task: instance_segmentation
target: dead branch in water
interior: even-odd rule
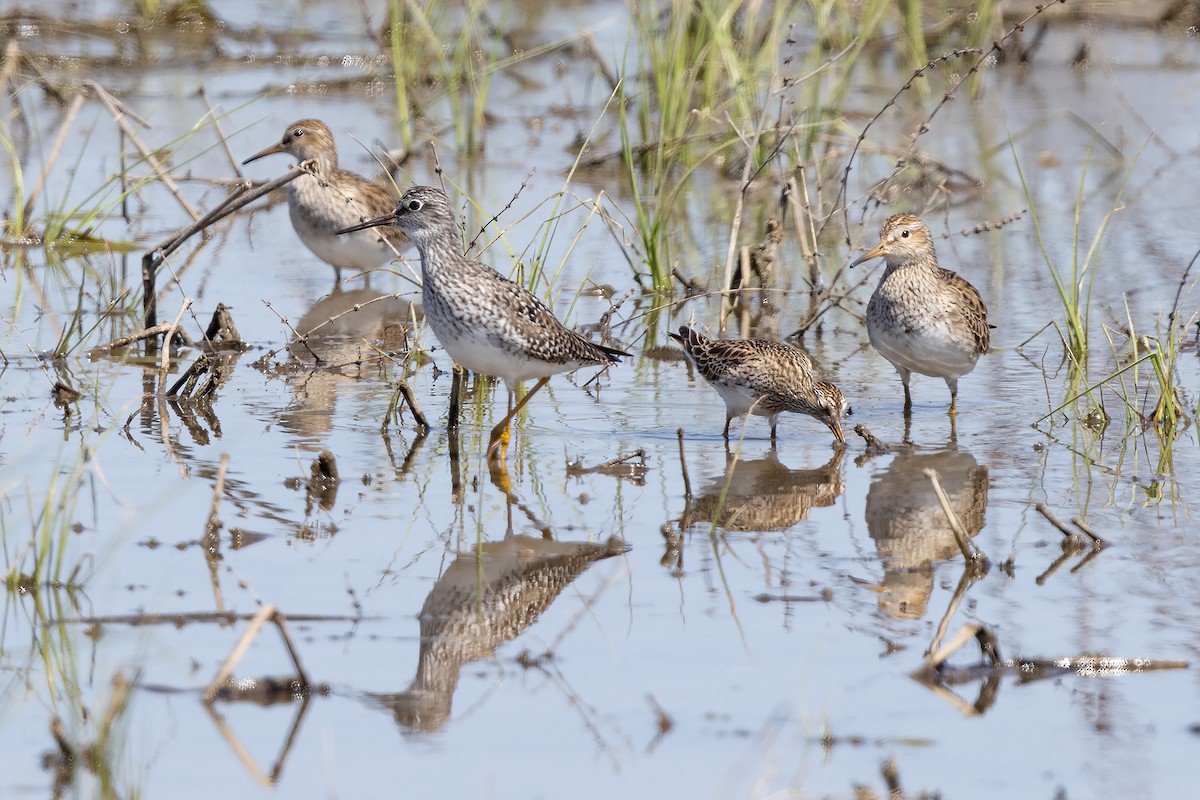
[[[937,471],[927,468],[922,471],[930,480],[937,498],[954,534],[959,547],[968,565],[986,572],[989,562],[986,556],[971,539],[951,505],[942,487]]]
[[[1001,658],[998,641],[993,631],[977,622],[965,626],[946,645],[929,652],[918,668],[911,673],[912,678],[946,699],[970,717],[984,713],[995,701],[1003,675],[1014,675],[1019,685],[1073,674],[1082,678],[1109,678],[1156,671],[1188,669],[1188,661],[1169,659],[1132,658],[1093,654],[1054,658]],[[973,639],[979,644],[983,663],[959,668],[948,666],[948,659]],[[950,690],[952,686],[978,683],[982,683],[978,699],[972,705]]]
[[[295,669],[298,682],[305,691],[311,684],[302,664],[297,651],[287,630],[285,616],[273,605],[267,604],[251,620],[247,629],[218,671],[216,675],[205,690],[203,696],[204,702],[211,705],[218,692],[231,675],[233,670],[247,652],[253,641],[267,622],[274,622]]]
[[[269,182],[256,186],[249,180],[243,180],[223,202],[188,226],[174,233],[160,245],[144,254],[142,260],[144,324],[149,327],[156,323],[156,301],[155,284],[157,273],[162,264],[191,237],[244,207],[250,203],[291,182],[303,172],[311,172],[313,168],[312,161],[291,166],[283,175]]]

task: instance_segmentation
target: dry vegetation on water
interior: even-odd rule
[[[993,165],[949,163],[927,144],[950,103],[971,103],[998,73],[1021,70],[1034,81],[1047,27],[1081,19],[1068,0],[1037,5],[866,0],[787,2],[680,0],[629,4],[629,40],[621,52],[603,52],[589,30],[530,46],[531,32],[509,29],[506,11],[495,3],[389,0],[384,20],[370,20],[372,49],[356,54],[363,73],[320,91],[394,94],[396,149],[376,148],[381,174],[403,188],[409,166],[429,165],[472,221],[464,245],[566,312],[574,327],[622,341],[647,364],[663,358],[670,321],[707,302],[719,304],[716,326],[734,336],[765,329],[799,344],[821,336],[838,313],[860,320],[871,277],[845,268],[889,208],[903,203],[934,218],[988,193]],[[431,426],[487,417],[487,386],[478,382],[446,412],[415,395],[408,381],[430,363],[431,338],[413,308],[402,341],[371,345],[353,359],[329,360],[313,344],[344,315],[409,295],[368,298],[303,329],[266,303],[288,332],[240,365],[234,355],[246,349],[227,307],[202,320],[192,310],[193,261],[231,222],[306,169],[298,164],[264,186],[243,178],[230,139],[228,111],[204,97],[205,110],[178,139],[143,125],[137,99],[117,97],[103,85],[106,69],[153,69],[154,40],[167,39],[199,67],[237,61],[223,42],[264,39],[262,30],[232,26],[202,2],[139,0],[119,19],[61,21],[33,8],[0,13],[0,81],[6,108],[0,122],[0,266],[15,306],[0,315],[5,325],[31,307],[52,316],[58,335],[50,348],[23,341],[19,333],[0,336],[0,370],[40,369],[64,423],[64,448],[43,469],[49,478],[0,485],[0,541],[8,612],[32,619],[39,672],[52,682],[55,796],[93,788],[102,796],[135,796],[137,780],[121,774],[122,719],[137,677],[117,670],[106,693],[82,686],[66,620],[87,617],[81,598],[98,566],[70,545],[90,496],[108,490],[94,455],[106,436],[127,436],[135,419],[153,420],[167,456],[183,476],[193,477],[172,444],[172,422],[195,432],[213,428],[232,369],[271,372],[376,371],[394,397],[378,428],[411,431],[415,439],[398,472],[403,475]],[[1197,336],[1196,261],[1179,266],[1173,302],[1156,317],[1131,312],[1127,299],[1094,295],[1109,230],[1122,213],[1139,159],[1156,141],[1114,142],[1095,129],[1086,132],[1104,175],[1088,160],[1078,175],[1069,262],[1049,243],[1048,217],[1017,148],[1025,132],[1009,133],[1007,146],[1025,203],[946,236],[1006,235],[1019,225],[1036,239],[1057,304],[1053,316],[1005,339],[1043,374],[1044,394],[1028,404],[1021,422],[1111,471],[1113,487],[1143,452],[1155,476],[1172,476],[1172,449],[1192,428],[1197,396],[1181,382],[1181,359],[1194,357]],[[495,107],[494,81],[551,58],[589,63],[596,76],[561,162],[539,168],[563,176],[558,191],[531,199],[525,182],[511,190],[529,211],[482,207],[467,180],[443,170],[439,149],[463,165],[486,160]],[[119,132],[120,152],[87,155],[112,165],[108,178],[84,194],[72,188],[80,164],[62,159],[65,139],[95,135],[80,119],[83,109],[102,109],[100,123]],[[115,412],[101,384],[79,382],[71,364],[89,357],[121,360],[144,375],[141,404]],[[602,229],[627,270],[619,286],[614,271],[566,286],[567,262],[588,229]],[[692,498],[682,519],[706,522],[720,563],[719,529],[734,526],[731,489],[743,442],[735,442],[724,483],[708,496]],[[311,510],[337,494],[336,465],[330,457],[297,482]],[[54,44],[91,37],[111,43],[117,56],[67,56],[38,50],[29,25]],[[881,107],[862,107],[855,78],[880,61],[894,65]],[[146,202],[170,204],[178,214],[178,230],[148,234],[135,223]],[[197,144],[228,156],[228,176],[199,176],[178,152],[195,152]],[[987,561],[963,535],[957,540],[969,565],[938,636]],[[951,683],[939,667],[964,639],[932,647],[917,677],[942,688]],[[589,469],[635,481],[645,475],[643,451]],[[1092,558],[1106,543],[1079,518],[1058,527]],[[583,319],[564,298],[603,296],[610,308],[598,319]],[[831,468],[812,469],[830,504],[840,494],[840,455]],[[224,464],[218,477],[206,536],[219,539]],[[549,531],[531,508],[518,503],[506,476],[495,483],[533,526]],[[537,235],[527,246],[508,239],[513,224],[537,219]],[[721,251],[703,248],[697,232],[719,220]],[[1193,4],[1175,4],[1162,24],[1187,27]],[[114,267],[120,254],[138,255],[139,275],[121,275]],[[577,189],[581,176],[615,187],[591,197]],[[451,454],[455,499],[471,492]],[[864,428],[869,455],[892,451]],[[934,472],[929,477],[950,519],[957,521]],[[988,681],[1012,670],[995,657]],[[214,573],[221,548],[205,538]],[[680,469],[688,482],[684,437],[680,433]],[[1027,664],[1052,673],[1049,658]],[[278,35],[280,54],[294,43]],[[1169,490],[1153,500],[1180,500]]]

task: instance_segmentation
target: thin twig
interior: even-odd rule
[[[191,297],[185,297],[183,302],[175,319],[170,325],[164,340],[165,345],[160,360],[160,369],[159,394],[163,393],[170,362],[171,342],[175,333],[178,329],[181,318],[188,308],[192,305],[193,301]]]
[[[216,675],[205,690],[203,694],[203,699],[206,704],[211,704],[220,688],[230,676],[233,670],[244,656],[262,628],[277,612],[275,605],[266,604],[254,615],[242,636],[219,669]]]
[[[1045,503],[1039,502],[1035,505],[1035,509],[1065,536],[1069,539],[1079,539],[1078,534],[1055,516]]]
[[[409,408],[415,420],[422,431],[429,431],[430,427],[426,418],[421,409],[411,388],[406,379],[401,379],[398,386],[398,391],[401,396]]]
[[[1093,541],[1093,546],[1100,547],[1107,546],[1107,541],[1102,537],[1082,519],[1074,517],[1069,521]]]
[[[170,173],[141,139],[126,118],[131,117],[145,125],[145,122],[139,119],[118,100],[106,91],[99,83],[89,80],[84,80],[83,87],[93,92],[101,101],[109,111],[116,123],[135,145],[163,183],[193,220],[201,218],[199,213],[182,193]]]
[[[221,125],[220,116],[209,99],[206,87],[202,85],[198,90],[198,94],[205,104],[219,140],[232,168],[234,174],[239,178],[243,177],[240,163],[234,154]]]
[[[767,110],[765,106],[755,127],[752,138],[748,141],[741,131],[729,120],[730,124],[746,147],[746,160],[743,166],[741,185],[737,198],[727,248],[724,279],[721,287],[726,288],[731,286],[735,258],[738,250],[737,244],[741,225],[746,195],[751,184],[751,178],[755,152],[766,123]],[[724,336],[726,328],[727,297],[722,295],[719,323],[719,332]]]
[[[951,505],[941,485],[937,470],[926,468],[922,471],[930,480],[940,505],[950,525],[963,556],[968,564],[976,564],[982,559],[986,562],[986,558],[975,544],[970,541],[968,534]]]
[[[22,219],[27,226],[32,211],[50,173],[58,158],[76,116],[82,105],[84,98],[84,93],[77,93],[73,98],[60,126],[58,135],[44,164],[38,180],[30,191],[27,199],[22,209]]]
[[[218,206],[190,225],[174,233],[159,246],[145,253],[142,259],[144,324],[148,327],[156,324],[156,301],[155,280],[159,267],[191,237],[261,197],[287,184],[304,172],[311,172],[313,162],[304,162],[292,166],[280,177],[258,186],[249,181],[244,181]]]
[[[504,207],[497,212],[485,223],[481,226],[479,230],[467,245],[466,251],[469,252],[475,248],[479,239],[484,233],[489,226],[498,221],[501,216],[512,207],[515,202],[527,186],[530,180],[536,171],[534,167],[526,176],[518,188]]]
[[[686,498],[691,498],[692,494],[690,482],[686,464],[684,445],[684,432],[683,428],[678,428],[677,433],[681,472],[684,485]]]
[[[117,338],[107,343],[92,348],[87,354],[89,358],[93,358],[105,355],[116,349],[126,347],[138,341],[166,334],[172,330],[172,323],[162,323],[151,328],[147,328],[137,333]],[[183,330],[176,330],[175,335],[183,337],[187,345],[191,346],[191,340]]]
[[[298,651],[294,645],[286,626],[286,618],[282,612],[276,611],[273,618],[282,640],[289,654],[301,685],[306,688],[311,685],[310,679],[303,666]]]

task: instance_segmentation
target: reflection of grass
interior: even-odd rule
[[[66,470],[56,462],[51,471],[49,484],[37,507],[33,506],[34,498],[32,487],[27,487],[26,497],[30,503],[29,514],[31,531],[28,539],[22,541],[21,532],[11,530],[5,516],[5,505],[0,503],[0,543],[5,561],[4,584],[9,591],[23,591],[45,585],[79,588],[80,564],[75,565],[67,575],[67,552],[72,532],[74,508],[85,476],[89,470],[89,462],[82,455]]]
[[[15,487],[5,487],[6,501],[0,504],[0,552],[4,560],[5,616],[0,628],[0,652],[12,654],[26,648],[30,659],[16,673],[26,690],[40,693],[51,715],[49,731],[59,748],[44,763],[52,773],[57,792],[73,786],[78,793],[95,790],[98,797],[131,796],[127,790],[117,791],[118,777],[114,768],[124,755],[120,723],[126,716],[132,683],[119,671],[114,677],[110,695],[89,708],[87,687],[95,676],[81,676],[79,665],[86,662],[77,651],[81,628],[66,621],[86,615],[80,602],[88,574],[82,559],[73,560],[70,550],[77,528],[73,521],[78,497],[93,464],[82,453],[72,464],[54,463],[46,489],[36,489],[26,481],[25,493],[28,521],[13,522],[12,508],[16,500]],[[25,632],[30,636],[27,648],[13,639]]]

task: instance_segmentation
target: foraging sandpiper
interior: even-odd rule
[[[987,321],[987,309],[978,291],[962,277],[939,266],[929,228],[918,217],[910,214],[891,216],[883,225],[879,244],[851,263],[851,267],[879,256],[886,258],[886,268],[867,306],[866,321],[870,342],[898,371],[903,384],[905,398],[904,413],[910,416],[912,407],[909,384],[911,372],[943,378],[951,392],[950,415],[955,414],[959,378],[973,370],[979,357],[989,350],[990,327]]]
[[[829,426],[840,446],[845,444],[840,418],[850,409],[841,391],[834,384],[814,379],[812,362],[803,351],[780,342],[761,339],[712,339],[692,327],[682,326],[677,334],[671,332],[670,336],[681,344],[688,359],[721,396],[727,406],[724,436],[728,440],[730,423],[734,417],[749,414],[768,417],[771,428],[771,440],[775,441],[778,418],[785,410],[809,415]]]
[[[290,124],[279,142],[246,159],[243,165],[275,153],[288,153],[300,162],[313,161],[312,169],[299,175],[288,184],[288,203],[291,222],[301,241],[318,257],[335,268],[335,279],[340,283],[340,269],[370,270],[392,261],[409,242],[403,232],[394,227],[348,236],[336,235],[341,229],[389,213],[395,207],[396,197],[382,186],[356,173],[339,168],[335,143],[330,129],[318,119],[305,119]]]
[[[348,233],[384,225],[397,225],[416,245],[421,257],[422,297],[425,316],[435,335],[455,363],[467,369],[504,379],[508,390],[509,412],[491,433],[488,451],[489,462],[502,463],[506,454],[511,420],[552,375],[593,365],[608,366],[630,353],[594,343],[562,325],[548,308],[528,290],[480,262],[466,258],[461,247],[461,238],[449,199],[440,189],[416,185],[406,191],[390,213],[338,232]],[[516,383],[533,377],[539,380],[514,407],[513,390]]]

